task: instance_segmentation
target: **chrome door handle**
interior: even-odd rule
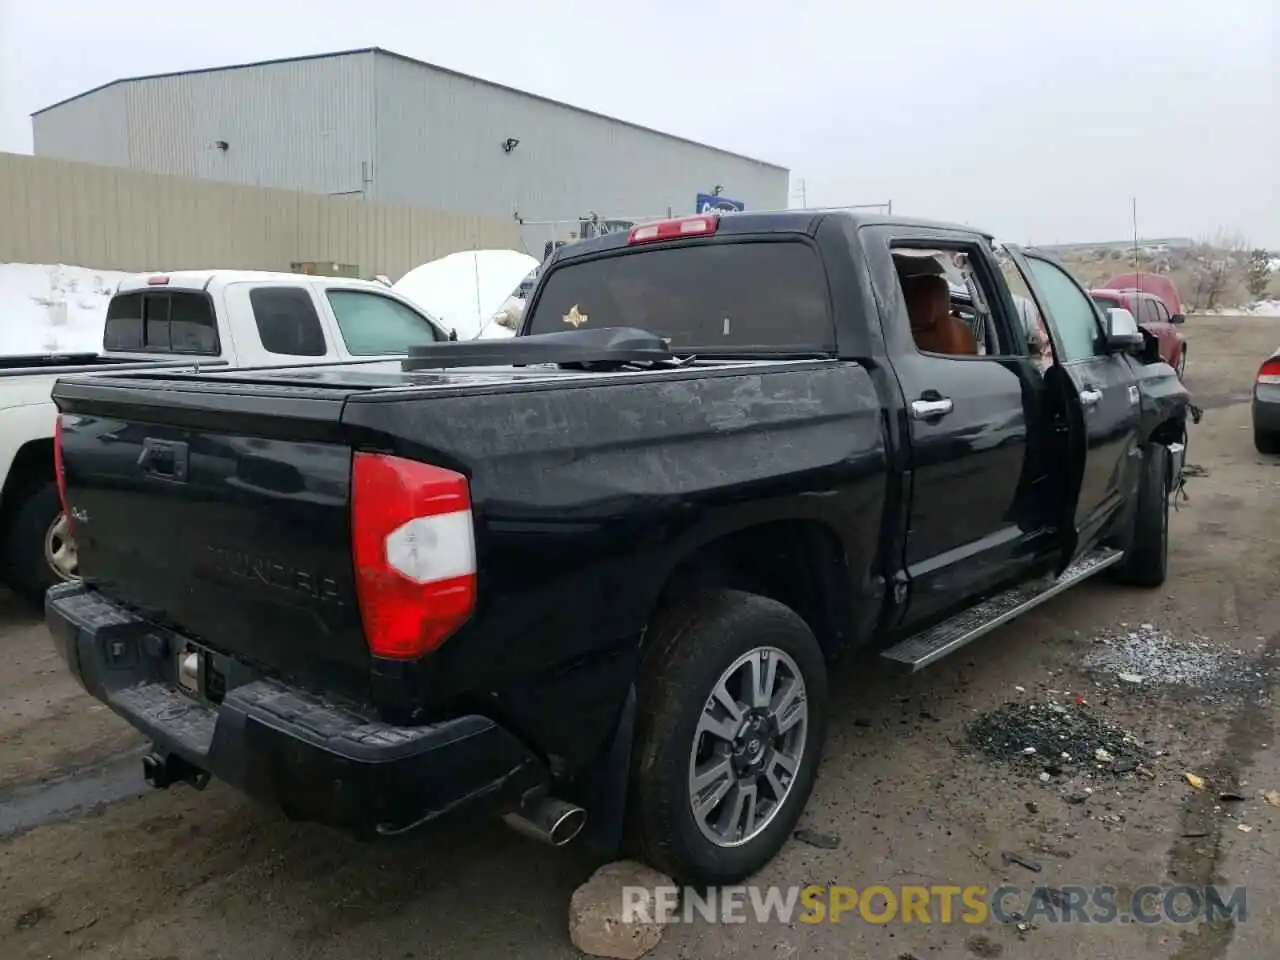
[[[1090,407],[1098,403],[1102,397],[1101,391],[1090,388],[1079,391],[1079,397],[1083,406]]]
[[[953,401],[949,398],[928,400],[916,400],[911,403],[912,415],[914,419],[924,420],[943,416],[953,411]]]

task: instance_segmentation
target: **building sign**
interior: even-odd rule
[[[741,212],[745,210],[745,203],[718,195],[701,193],[697,195],[696,208],[696,213],[719,212]]]

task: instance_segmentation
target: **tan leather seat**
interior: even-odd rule
[[[973,334],[963,322],[950,315],[950,291],[946,281],[942,276],[924,274],[902,277],[901,282],[913,333],[917,346],[921,351],[951,355],[978,355],[977,345]]]

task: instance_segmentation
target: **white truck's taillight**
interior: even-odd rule
[[[60,501],[69,528],[73,527],[71,512],[68,505],[66,477],[63,456],[63,415],[59,414],[55,417],[54,428],[54,442],[53,446],[55,473],[55,478]]]
[[[356,452],[353,461],[351,501],[352,543],[358,601],[370,651],[377,657],[412,660],[436,649],[470,617],[476,604],[476,557],[469,485],[464,475],[443,468],[388,455]]]

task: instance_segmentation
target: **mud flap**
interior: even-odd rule
[[[587,822],[581,835],[581,841],[592,854],[614,858],[622,848],[637,703],[635,689],[633,685],[629,690],[610,741],[595,760],[588,764],[577,779],[582,791],[574,798],[587,812]]]

